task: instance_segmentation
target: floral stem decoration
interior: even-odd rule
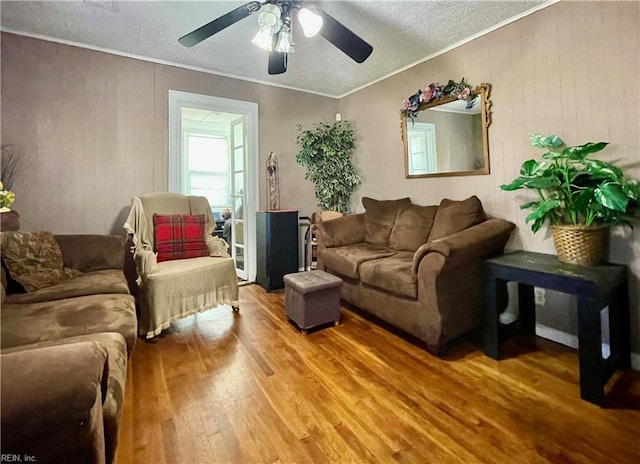
[[[0,180],[0,212],[6,212],[10,211],[9,206],[11,206],[15,199],[15,195],[12,191],[4,189],[4,184]]]
[[[6,212],[10,211],[10,207],[15,200],[15,193],[11,190],[20,167],[20,158],[16,150],[14,145],[8,144],[4,144],[0,146],[0,212]]]
[[[471,85],[463,77],[458,83],[450,79],[446,85],[436,83],[432,83],[424,89],[420,89],[414,94],[402,102],[401,113],[413,122],[420,107],[445,98],[452,98],[467,101],[466,109],[470,109],[474,106],[477,95]]]

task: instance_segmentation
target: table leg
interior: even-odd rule
[[[605,305],[601,300],[579,297],[577,299],[579,351],[580,391],[582,399],[601,406],[604,402],[604,371],[605,363],[602,357],[601,344],[601,326],[600,311]]]
[[[613,292],[609,308],[611,354],[619,357],[621,369],[629,369],[631,366],[630,325],[629,312],[628,289],[626,282],[622,284]]]
[[[522,283],[518,283],[518,290],[519,318],[521,325],[523,331],[528,334],[535,335],[536,314],[534,290],[533,286]]]
[[[497,296],[498,279],[494,278],[488,270],[485,274],[484,285],[484,300],[483,323],[483,345],[485,354],[494,359],[499,359],[499,314]],[[506,285],[506,282],[502,281],[502,284]]]

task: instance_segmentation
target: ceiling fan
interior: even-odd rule
[[[293,53],[292,28],[292,12],[296,11],[298,19],[302,27],[305,36],[310,37],[319,34],[358,63],[362,63],[369,57],[373,50],[372,46],[338,21],[314,5],[304,6],[302,0],[267,0],[263,2],[257,1],[251,1],[223,15],[180,38],[178,42],[187,47],[192,47],[228,27],[262,9],[258,17],[259,31],[252,41],[256,45],[269,51],[268,74],[280,74],[286,71],[288,54]]]

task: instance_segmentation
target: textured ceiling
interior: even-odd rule
[[[190,49],[185,48],[177,42],[178,38],[246,2],[243,1],[140,1],[134,2],[85,0],[40,2],[2,1],[0,9],[2,30],[97,48],[205,70],[216,73],[338,97],[342,96],[532,9],[555,2],[541,0],[479,1],[320,1],[307,3],[317,5],[371,44],[374,51],[366,62],[358,64],[321,37],[305,38],[294,20],[295,53],[290,55],[287,73],[273,77],[267,74],[267,53],[250,43],[257,30],[257,15],[246,18]]]

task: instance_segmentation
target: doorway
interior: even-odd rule
[[[216,235],[226,240],[235,263],[238,277],[250,281],[255,280],[255,214],[258,203],[257,175],[258,169],[258,108],[256,103],[240,101],[176,91],[169,91],[169,191],[192,195],[205,196],[209,201],[216,223]]]

